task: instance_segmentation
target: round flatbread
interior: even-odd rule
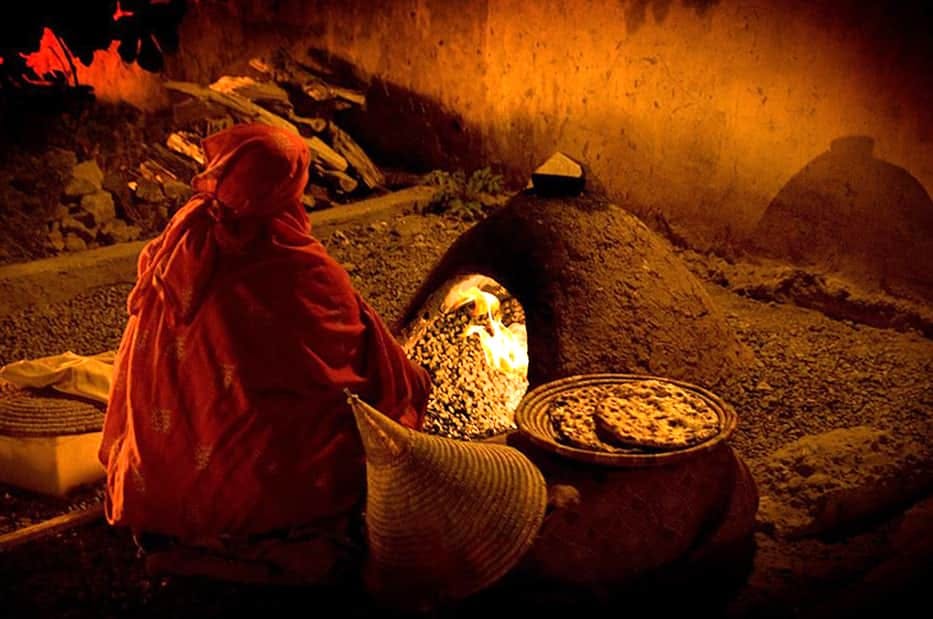
[[[611,394],[601,400],[596,407],[596,418],[597,428],[613,441],[623,445],[661,449],[677,449],[689,447],[706,441],[716,436],[720,430],[720,421],[717,412],[701,397],[675,385],[653,380],[643,380],[614,386]]]
[[[595,417],[597,404],[606,397],[609,392],[606,387],[585,387],[581,388],[565,391],[551,401],[548,406],[548,416],[554,429],[561,441],[578,448],[604,452],[628,452],[639,451],[632,448],[613,445],[602,440],[598,434]]]

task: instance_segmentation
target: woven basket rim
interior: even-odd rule
[[[462,441],[421,433],[404,427],[361,400],[351,399],[367,458],[367,487],[366,510],[367,534],[371,545],[367,570],[372,586],[384,578],[392,590],[402,584],[423,589],[422,594],[441,599],[461,599],[485,588],[503,577],[528,551],[543,522],[547,499],[546,482],[540,470],[521,452],[509,446]],[[469,562],[471,570],[454,572],[451,558]],[[445,548],[446,557],[429,556],[438,547]],[[371,457],[386,448],[387,454]],[[464,494],[465,488],[477,491]],[[431,565],[441,571],[434,574]]]
[[[100,432],[103,427],[105,412],[102,404],[80,397],[57,392],[50,388],[40,389],[18,387],[6,381],[0,381],[0,435],[12,437],[38,437],[67,436]]]
[[[661,376],[620,373],[595,373],[574,375],[542,384],[526,393],[515,411],[515,421],[520,433],[537,446],[547,451],[573,460],[610,467],[631,468],[662,466],[688,459],[712,450],[729,439],[737,427],[738,420],[734,409],[715,394],[695,384]],[[682,449],[640,453],[615,453],[590,450],[572,446],[560,442],[550,423],[546,407],[552,399],[570,389],[638,381],[653,380],[678,386],[703,398],[719,416],[720,430],[717,435],[701,443]]]

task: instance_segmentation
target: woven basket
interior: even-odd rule
[[[20,388],[6,381],[0,381],[0,435],[15,437],[43,437],[73,435],[100,432],[103,426],[104,416],[104,406],[72,396],[63,395],[51,390],[41,390]]]
[[[505,575],[531,547],[543,521],[547,497],[546,485],[540,470],[518,451],[507,446],[465,442],[423,434],[403,427],[353,395],[349,401],[354,412],[367,458],[366,526],[369,555],[364,575],[369,591],[390,605],[420,608],[467,597],[487,587]]]
[[[695,385],[661,377],[642,375],[608,373],[602,374],[576,375],[541,385],[526,394],[516,410],[515,419],[520,432],[536,445],[545,450],[573,460],[613,467],[639,467],[660,466],[690,458],[712,449],[729,438],[736,428],[737,418],[734,410],[717,396]],[[612,453],[583,449],[562,443],[552,425],[548,413],[549,403],[566,391],[585,387],[606,386],[641,380],[654,380],[671,384],[693,393],[704,399],[717,414],[720,422],[720,430],[718,434],[705,442],[683,449],[652,452],[647,450],[640,453]]]

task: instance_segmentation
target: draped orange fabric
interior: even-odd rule
[[[312,235],[300,198],[308,178],[309,151],[298,135],[261,125],[240,125],[205,139],[206,170],[192,182],[198,193],[174,217],[161,235],[146,245],[139,259],[137,283],[128,300],[129,319],[117,357],[99,457],[107,470],[107,516],[110,523],[186,539],[265,532],[346,514],[361,499],[365,478],[362,448],[343,391],[346,387],[411,428],[421,426],[430,384],[426,372],[409,361],[382,321],[352,287],[349,277]]]

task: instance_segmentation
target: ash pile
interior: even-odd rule
[[[496,296],[493,308],[481,301],[468,301],[456,307],[436,312],[424,321],[417,334],[410,340],[409,357],[426,368],[432,378],[433,388],[428,404],[423,432],[463,440],[478,440],[515,429],[514,411],[527,389],[527,352],[524,327],[525,317],[519,301],[509,296]],[[511,343],[515,356],[501,355]]]

